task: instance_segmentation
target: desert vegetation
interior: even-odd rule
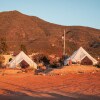
[[[0,52],[4,52],[13,51],[19,52],[19,50],[27,51],[28,54],[31,54],[33,50],[36,52],[48,53],[49,54],[54,53],[58,55],[59,55],[59,52],[62,51],[62,40],[61,38],[64,33],[64,30],[66,30],[66,52],[70,55],[72,54],[74,50],[76,50],[81,46],[83,46],[92,56],[96,57],[99,55],[100,55],[100,34],[100,30],[87,27],[77,26],[63,26],[47,22],[37,17],[33,16],[29,16],[21,13],[17,11],[8,11],[10,12],[6,12],[0,13],[0,35],[0,45],[2,45],[0,50],[1,50]],[[53,47],[50,45],[52,44],[56,45]],[[8,41],[10,42],[7,42]]]

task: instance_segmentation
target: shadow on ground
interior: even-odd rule
[[[68,96],[69,95],[66,96],[61,94],[48,92],[44,92],[40,91],[41,92],[33,91],[26,91],[28,92],[26,93],[22,92],[17,92],[5,89],[1,89],[5,92],[4,93],[3,95],[0,95],[0,100],[100,100],[100,97],[96,96],[89,95],[85,95],[76,93],[74,93]],[[31,96],[27,94],[29,92],[31,92],[32,95]],[[44,94],[44,96],[42,95],[40,94]]]

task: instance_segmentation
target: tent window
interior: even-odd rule
[[[9,60],[9,63],[12,59],[11,57]]]

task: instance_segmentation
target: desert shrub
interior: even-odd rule
[[[98,67],[96,68],[100,68],[100,62],[94,66]]]
[[[49,58],[47,58],[49,57],[43,54],[39,54],[32,57],[32,58],[34,61],[35,62],[38,64],[39,63],[43,63],[45,66],[49,64],[50,62]]]
[[[57,68],[61,66],[62,64],[62,60],[59,58],[60,59],[54,58],[50,60],[50,67],[53,68]]]
[[[5,60],[4,56],[0,55],[0,68],[3,68],[4,67],[3,64]]]
[[[52,68],[58,68],[60,66],[56,63],[58,62],[53,62],[51,65]]]
[[[46,70],[46,66],[41,65],[43,66],[38,66],[38,70],[42,72]]]

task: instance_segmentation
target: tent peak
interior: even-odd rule
[[[79,49],[83,49],[82,45]]]

